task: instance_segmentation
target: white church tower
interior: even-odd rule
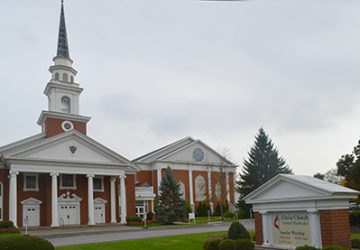
[[[73,129],[76,129],[86,135],[86,123],[92,118],[79,115],[79,97],[83,89],[75,81],[75,77],[77,72],[72,66],[73,61],[70,59],[66,28],[65,22],[64,7],[62,2],[61,8],[57,54],[53,59],[54,65],[49,68],[51,75],[51,79],[46,86],[44,93],[48,98],[48,111],[42,111],[37,123],[42,127],[42,132],[46,132],[48,137]]]

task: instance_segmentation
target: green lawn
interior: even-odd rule
[[[351,239],[360,239],[360,233],[353,233],[355,234],[351,234]]]
[[[202,243],[205,238],[211,235],[214,235],[227,233],[227,231],[221,231],[223,232],[205,233],[188,235],[174,236],[156,238],[136,240],[115,242],[93,244],[72,246],[64,247],[58,247],[55,249],[60,250],[100,250],[104,249],[109,250],[115,249],[124,250],[148,250],[162,250],[166,249],[177,250],[197,250],[202,249]]]

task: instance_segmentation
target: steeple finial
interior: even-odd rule
[[[65,22],[65,17],[64,13],[63,0],[61,0],[61,10],[60,21],[59,32],[58,41],[57,56],[69,58],[70,60],[68,44],[67,39],[66,27]]]

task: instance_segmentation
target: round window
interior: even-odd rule
[[[71,123],[73,122],[68,121],[64,121],[62,124],[62,128],[64,131],[68,131],[74,128],[73,124]]]
[[[193,153],[193,157],[196,162],[202,162],[204,158],[204,152],[199,148],[195,148],[197,149],[194,149]]]

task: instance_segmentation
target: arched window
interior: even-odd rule
[[[179,185],[180,183],[180,193],[182,194],[181,197],[181,198],[185,200],[185,187],[184,182],[183,184],[180,180]]]
[[[203,177],[200,175],[196,177],[195,182],[195,189],[196,201],[204,201],[206,197],[205,195],[206,191],[206,183],[204,177]]]
[[[55,80],[59,80],[59,73],[55,73]]]
[[[221,196],[221,186],[219,182],[215,185],[215,195],[217,200],[220,200]]]
[[[68,75],[65,73],[63,73],[63,80],[64,82],[68,82]]]
[[[63,96],[61,99],[61,112],[68,113],[70,113],[70,98],[66,96]]]
[[[1,182],[0,183],[0,221],[3,221],[3,186]]]

